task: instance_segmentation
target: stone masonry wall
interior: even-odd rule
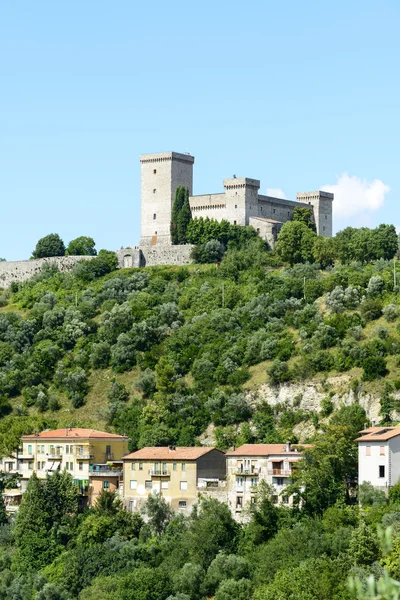
[[[12,282],[23,282],[41,272],[43,266],[47,263],[56,264],[60,272],[64,272],[71,271],[78,261],[83,260],[89,260],[93,258],[92,256],[64,256],[62,257],[53,257],[21,261],[0,262],[0,287],[5,289],[11,286]]]
[[[141,247],[142,258],[141,262],[141,266],[172,265],[183,265],[192,263],[193,261],[190,256],[192,250],[194,246],[189,244],[187,245],[179,245],[173,246],[161,245],[157,245],[150,247]]]

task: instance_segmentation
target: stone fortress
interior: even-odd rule
[[[291,219],[296,207],[308,207],[312,212],[318,234],[328,237],[332,237],[332,202],[334,197],[332,193],[321,191],[298,193],[295,201],[288,200],[259,194],[260,180],[234,177],[223,181],[224,192],[193,196],[193,171],[194,157],[189,154],[166,152],[141,155],[141,237],[139,245],[116,251],[120,268],[160,265],[183,265],[191,262],[191,245],[172,245],[170,234],[171,215],[175,192],[178,186],[186,186],[189,190],[192,218],[200,217],[214,219],[218,221],[225,219],[232,224],[253,226],[261,237],[273,248],[279,232],[283,224]],[[45,262],[56,263],[60,271],[70,271],[79,260],[93,257],[63,257],[11,262],[0,262],[0,288],[7,288],[14,282],[20,282],[28,279],[39,272]]]

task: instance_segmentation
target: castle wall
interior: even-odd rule
[[[126,268],[139,267],[143,265],[141,265],[142,257],[142,252],[138,246],[133,246],[135,247],[131,247],[119,250],[116,253],[118,260],[118,268]]]
[[[22,282],[40,273],[44,264],[56,264],[60,272],[66,272],[71,271],[78,261],[87,260],[94,258],[93,256],[63,256],[61,257],[52,257],[37,259],[22,261],[18,261],[0,262],[0,288],[6,289],[14,282]]]
[[[141,259],[141,266],[173,265],[183,265],[192,263],[193,261],[190,256],[192,250],[194,246],[189,244],[185,245],[181,245],[169,246],[160,244],[152,247],[141,247],[142,258]]]

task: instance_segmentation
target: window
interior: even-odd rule
[[[180,481],[180,490],[183,491],[187,491],[187,481]]]
[[[79,462],[79,470],[82,471],[83,471],[83,463],[81,462]]]
[[[37,464],[37,469],[40,470],[41,470],[41,464],[40,460]]]
[[[154,470],[155,472],[159,472],[159,463],[157,462],[155,463],[154,464]]]
[[[139,470],[142,471],[143,469],[143,463],[139,463]]]
[[[156,192],[156,189],[153,189],[153,194],[157,193]]]
[[[323,226],[323,231],[325,231],[325,226]]]
[[[44,469],[45,467],[45,461],[42,461],[42,467],[40,468]]]
[[[28,445],[28,453],[31,454],[32,454],[32,445]]]
[[[106,454],[107,458],[111,458],[111,445],[106,445]]]
[[[380,446],[380,455],[383,456],[385,455],[385,446]]]
[[[258,485],[258,478],[255,477],[254,479],[252,476],[251,481],[251,486],[255,486]]]
[[[241,508],[243,505],[243,497],[241,496],[237,496],[236,499],[236,508]]]
[[[370,446],[366,446],[366,456],[371,456],[371,448]]]
[[[157,172],[157,171],[155,168],[153,171],[153,174],[156,174]]]
[[[276,478],[276,484],[280,486],[284,484],[284,479],[282,478]]]
[[[275,504],[279,503],[278,502],[278,495],[273,495],[272,498],[272,502]]]
[[[154,213],[153,216],[153,220],[156,220],[156,213]]]
[[[282,497],[282,501],[284,504],[288,504],[289,500],[288,496],[284,496]]]
[[[42,453],[45,453],[45,446],[43,445],[41,446],[42,450],[41,449]]]
[[[260,229],[258,227],[257,229],[257,233],[260,233]]]
[[[253,504],[257,503],[256,502],[256,499],[253,495],[250,499],[250,503]]]
[[[104,480],[103,483],[102,487],[104,488],[102,489],[109,489],[110,485],[109,487],[109,482],[108,480]]]
[[[173,463],[173,471],[176,471],[177,469],[177,463]]]
[[[33,462],[29,462],[28,465],[28,470],[33,470]]]
[[[187,506],[187,501],[183,500],[180,500],[178,504],[179,508],[186,508]]]
[[[136,470],[136,464],[137,463],[133,462],[131,464],[131,470],[134,471]]]
[[[132,490],[136,490],[137,488],[137,480],[130,480],[130,489]]]
[[[244,481],[243,477],[236,477],[236,484],[238,487],[242,487],[243,485],[243,481]]]
[[[384,478],[385,476],[385,467],[384,465],[380,465],[379,468],[379,478]]]
[[[161,489],[168,489],[168,481],[162,481],[161,484]]]
[[[235,221],[234,219],[234,225],[238,224],[237,223],[236,219]]]
[[[167,472],[167,463],[163,462],[165,463],[162,463],[162,472],[165,473]]]
[[[152,482],[151,480],[147,480],[146,482],[145,480],[145,489],[152,489]]]
[[[66,445],[66,454],[69,454],[69,445]]]
[[[185,471],[186,469],[186,463],[182,463],[181,468],[182,471]]]
[[[237,204],[235,204],[235,209],[237,209]]]
[[[276,211],[274,207],[273,211],[274,215]]]

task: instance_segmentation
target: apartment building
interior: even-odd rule
[[[18,472],[22,475],[21,484],[21,492],[25,492],[29,479],[34,471],[39,478],[45,478],[47,473],[51,473],[57,470],[65,470],[71,474],[80,491],[81,502],[82,506],[91,506],[103,489],[119,491],[120,484],[123,476],[122,459],[128,452],[128,438],[120,435],[84,428],[64,428],[55,430],[50,430],[21,437],[22,447],[18,454]]]
[[[124,499],[125,507],[131,511],[138,511],[149,495],[155,492],[161,494],[171,505],[173,509],[188,513],[200,494],[214,491],[225,490],[225,477],[226,469],[224,453],[212,447],[146,447],[124,457]]]
[[[256,501],[256,488],[260,481],[264,481],[273,486],[275,492],[274,499],[277,504],[292,504],[294,498],[281,495],[293,478],[293,466],[303,457],[300,449],[310,445],[297,446],[288,442],[284,444],[245,444],[234,450],[226,453],[228,503],[236,520],[242,520],[244,516],[244,509]]]
[[[369,482],[378,489],[387,490],[399,481],[400,475],[400,426],[392,427],[383,426],[379,427],[372,427],[360,432],[362,435],[357,439],[358,445],[358,483]]]

